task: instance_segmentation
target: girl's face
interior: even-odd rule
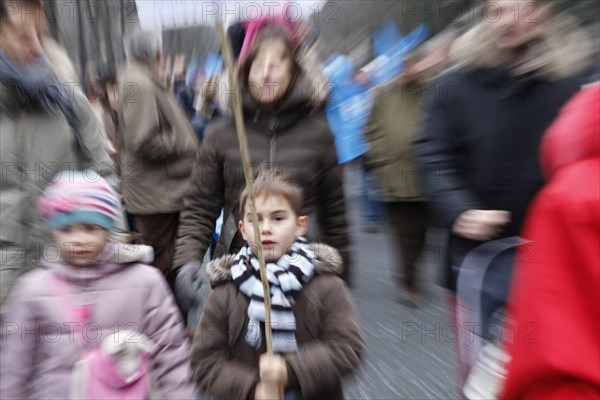
[[[106,229],[96,225],[86,224],[73,224],[62,229],[53,231],[54,241],[59,247],[60,251],[60,257],[62,261],[74,267],[83,268],[94,264],[102,252],[108,241],[109,233]]]
[[[261,44],[256,56],[251,65],[248,78],[249,89],[252,95],[259,103],[267,105],[274,103],[282,97],[286,92],[292,80],[292,75],[293,63],[290,55],[285,45],[281,40],[273,39],[267,39]]]

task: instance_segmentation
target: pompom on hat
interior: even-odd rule
[[[61,172],[52,180],[38,200],[39,210],[52,229],[59,230],[74,224],[87,224],[99,226],[109,231],[113,229],[120,212],[119,200],[115,192],[105,180],[97,173],[91,170],[79,171],[67,171]]]

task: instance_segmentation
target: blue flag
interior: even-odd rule
[[[363,133],[369,118],[373,100],[373,96],[369,90],[370,86],[374,86],[392,80],[401,74],[403,69],[403,60],[406,54],[427,38],[429,29],[426,25],[421,25],[403,39],[394,22],[390,21],[387,25],[373,35],[377,60],[376,64],[371,73],[369,85],[361,85],[353,79],[354,65],[351,59],[344,55],[334,55],[323,69],[324,75],[332,85],[332,89],[326,111],[328,123],[335,137],[339,163],[345,163],[355,159],[366,153],[369,149]]]
[[[401,74],[404,68],[403,61],[407,53],[408,53],[428,37],[429,30],[428,25],[422,24],[404,38],[401,37],[394,22],[390,21],[389,23],[373,35],[373,40],[376,51],[377,61],[376,65],[371,74],[371,83],[374,85],[382,84],[393,79]]]
[[[204,70],[207,80],[217,75],[221,72],[223,64],[223,60],[222,56],[213,53],[209,53],[206,58],[204,62]]]
[[[373,34],[373,39],[375,51],[375,57],[378,57],[382,55],[392,53],[402,39],[402,37],[395,23],[391,19],[385,26]]]
[[[340,90],[339,96],[340,102],[329,105],[326,110],[327,118],[330,127],[335,137],[335,141],[338,154],[338,161],[341,164],[351,161],[359,157],[368,151],[369,147],[363,136],[364,128],[368,120],[372,103],[372,96],[366,89],[355,84],[349,84]]]
[[[368,120],[372,99],[367,87],[359,84],[353,80],[354,65],[351,59],[344,55],[337,55],[323,68],[324,74],[332,85],[332,89],[326,111],[329,127],[334,135],[339,163],[346,163],[362,155],[368,151],[368,146],[363,135],[364,127]]]

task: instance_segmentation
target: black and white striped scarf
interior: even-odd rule
[[[293,352],[297,351],[296,335],[296,322],[292,307],[294,303],[293,295],[301,291],[304,285],[313,277],[315,269],[314,263],[315,255],[309,248],[305,238],[298,238],[287,253],[276,262],[266,264],[267,277],[270,285],[271,301],[271,325],[273,337],[273,351],[279,353]],[[265,323],[265,312],[263,286],[260,277],[259,262],[247,243],[240,251],[234,260],[231,269],[231,275],[234,282],[241,292],[250,298],[248,310],[249,323],[245,340],[255,349],[261,348],[262,340],[261,322]]]

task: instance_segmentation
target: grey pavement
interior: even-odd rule
[[[366,341],[367,351],[360,370],[344,384],[346,399],[454,399],[458,397],[455,381],[454,347],[457,338],[449,324],[447,292],[439,285],[445,248],[445,236],[442,230],[430,229],[425,251],[420,264],[420,281],[424,296],[418,308],[409,308],[395,301],[399,289],[395,273],[398,261],[398,255],[388,227],[384,226],[378,233],[367,233],[363,231],[360,215],[360,186],[359,171],[350,168],[346,175],[346,186],[354,260],[353,293],[361,319]]]

